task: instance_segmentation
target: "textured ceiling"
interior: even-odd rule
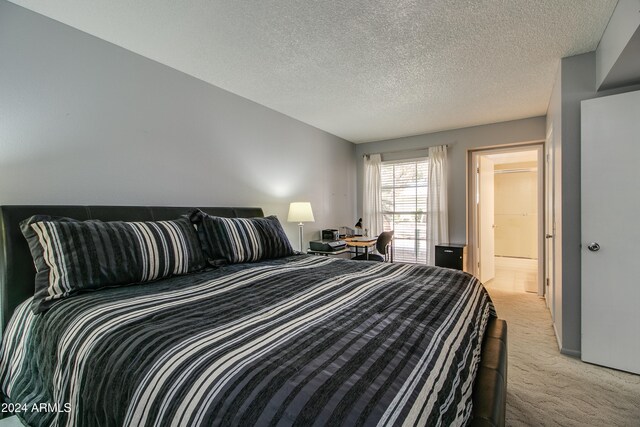
[[[191,75],[351,141],[364,142],[529,117],[545,114],[560,58],[595,50],[617,0],[264,0],[258,1],[236,0],[17,0],[13,2]]]

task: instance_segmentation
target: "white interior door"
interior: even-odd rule
[[[582,102],[581,186],[582,242],[582,360],[640,374],[640,282],[637,271],[640,240],[640,228],[637,223],[640,212],[640,169],[638,165],[640,157],[640,91],[595,99]]]
[[[554,248],[555,223],[554,216],[554,165],[553,150],[554,146],[553,133],[552,128],[547,136],[545,147],[545,223],[544,227],[545,239],[545,253],[544,258],[545,262],[544,269],[544,293],[546,304],[554,320],[554,304],[553,300],[554,292],[554,259],[555,255]]]
[[[479,248],[480,255],[479,264],[480,268],[479,275],[481,282],[485,283],[495,277],[495,223],[494,166],[494,162],[486,156],[482,155],[478,157],[478,177],[479,187],[478,192],[479,198],[478,198]]]

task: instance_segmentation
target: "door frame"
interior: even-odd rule
[[[474,233],[477,243],[473,248],[478,255],[478,261],[476,264],[476,275],[484,284],[495,278],[495,227],[495,163],[493,159],[481,153],[477,153],[473,156],[476,169],[476,186],[474,186],[477,197],[475,208],[475,222],[477,225],[477,233]],[[489,259],[485,260],[483,255],[490,255]],[[493,188],[487,188],[487,186],[493,186]]]
[[[551,314],[552,319],[555,329],[555,271],[556,267],[555,252],[556,227],[555,212],[555,145],[553,123],[549,128],[544,146],[545,154],[544,152],[545,198],[544,233],[545,257],[544,261],[545,281],[545,299],[546,305]]]
[[[535,150],[537,151],[538,174],[537,178],[538,184],[538,289],[538,296],[544,297],[545,288],[544,284],[545,272],[545,237],[545,199],[546,193],[544,183],[545,171],[544,152],[545,140],[475,148],[467,150],[467,253],[468,258],[467,271],[477,277],[479,272],[479,254],[477,249],[479,229],[476,200],[476,194],[478,182],[477,177],[477,157],[482,155]]]

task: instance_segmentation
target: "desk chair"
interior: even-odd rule
[[[393,237],[394,231],[387,231],[389,232],[384,232],[379,235],[376,241],[376,249],[379,254],[369,254],[367,259],[367,254],[363,254],[352,258],[354,260],[366,260],[384,262],[388,261],[393,262],[391,251],[391,242]]]

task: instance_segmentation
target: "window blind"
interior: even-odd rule
[[[427,240],[427,203],[429,168],[429,163],[427,158],[414,159],[382,163],[381,178],[381,191],[384,231],[394,230],[394,260],[402,262],[419,263],[426,263],[428,247]]]

